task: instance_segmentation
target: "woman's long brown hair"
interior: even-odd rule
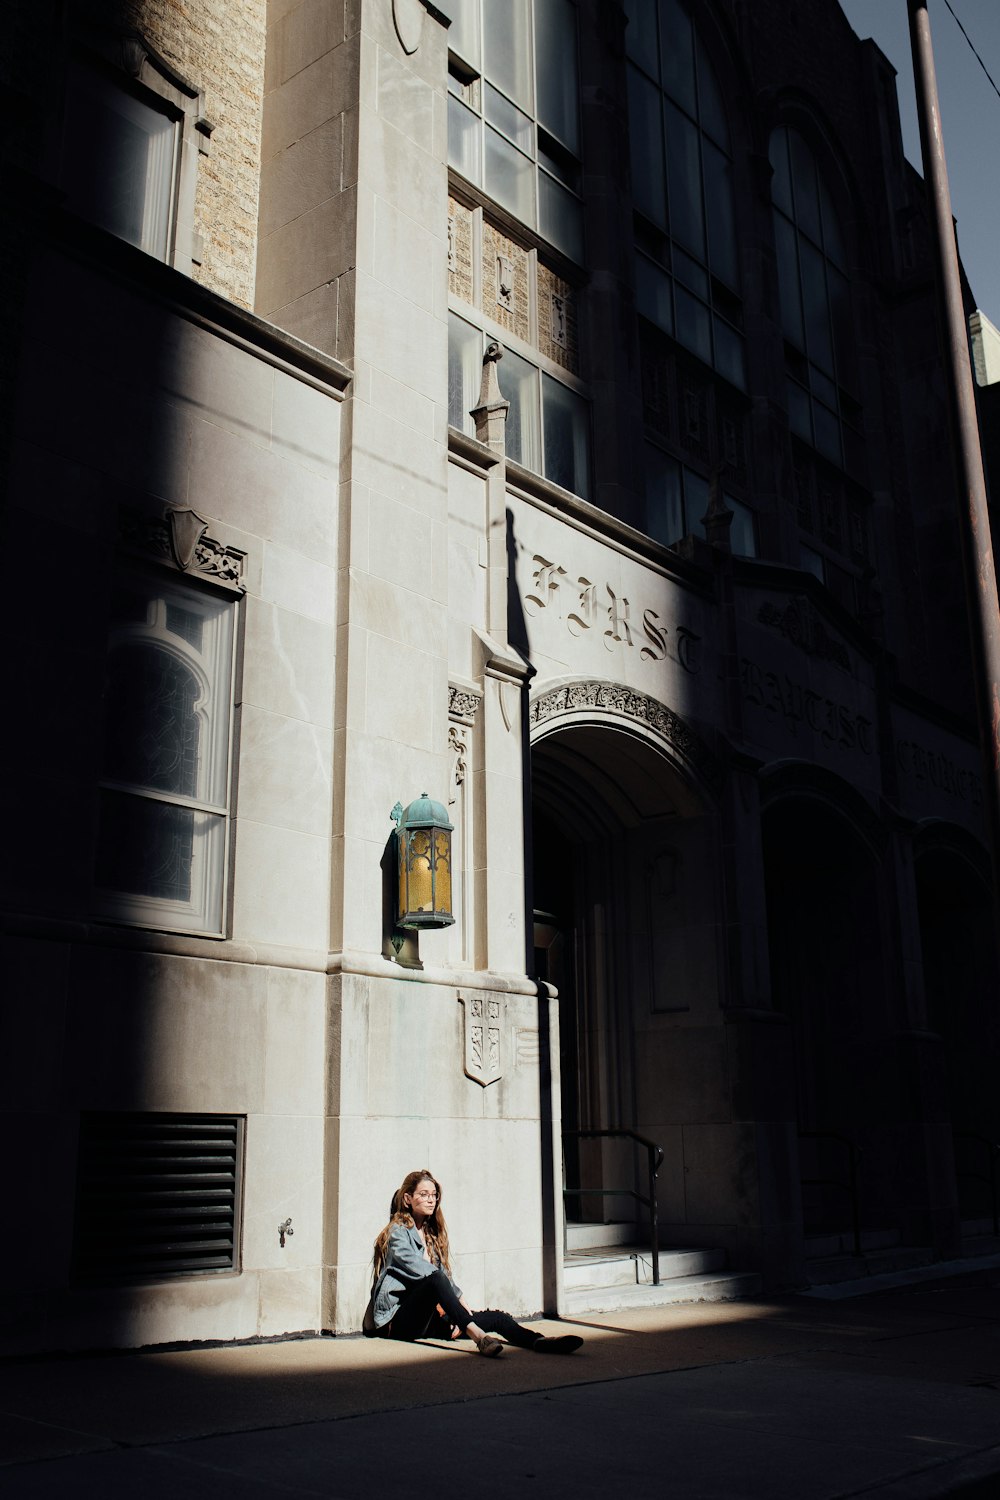
[[[374,1274],[377,1279],[385,1264],[390,1233],[394,1226],[399,1225],[410,1228],[416,1228],[411,1212],[404,1205],[404,1196],[412,1195],[420,1182],[426,1180],[432,1182],[437,1195],[435,1210],[424,1222],[422,1231],[431,1259],[450,1276],[449,1238],[446,1224],[441,1209],[442,1190],[440,1185],[428,1169],[409,1172],[392,1197],[389,1220],[374,1242],[373,1253]]]

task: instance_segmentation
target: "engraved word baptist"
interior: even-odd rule
[[[799,725],[803,724],[827,745],[837,744],[843,751],[859,750],[863,755],[871,755],[873,747],[872,720],[855,713],[846,705],[816,692],[796,682],[787,675],[765,670],[749,658],[742,658],[741,677],[744,700],[763,709],[770,719],[781,716],[792,735],[797,734]]]
[[[571,578],[563,567],[537,554],[533,558],[532,589],[524,597],[525,611],[535,616],[548,609],[563,619],[572,634],[582,636],[585,632],[603,627],[603,645],[612,652],[618,644],[632,649],[638,644],[641,659],[656,662],[668,657],[690,674],[699,672],[701,636],[683,625],[675,625],[672,630],[662,622],[660,614],[650,608],[633,610],[628,598],[618,595],[607,582],[602,587],[584,577]]]

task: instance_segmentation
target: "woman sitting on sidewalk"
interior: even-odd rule
[[[499,1333],[510,1343],[537,1352],[568,1354],[579,1348],[583,1340],[575,1335],[545,1336],[520,1326],[511,1315],[498,1310],[472,1311],[451,1279],[448,1234],[441,1208],[441,1187],[428,1170],[410,1172],[392,1198],[390,1219],[375,1241],[373,1257],[375,1280],[364,1322],[364,1334],[412,1341],[425,1337],[455,1339],[466,1335],[474,1340],[478,1353],[491,1358],[501,1354],[505,1345],[491,1335]]]

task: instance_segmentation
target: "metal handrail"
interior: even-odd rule
[[[848,1192],[851,1202],[854,1254],[860,1258],[861,1252],[860,1208],[858,1180],[858,1168],[863,1152],[851,1138],[837,1132],[823,1131],[799,1131],[798,1139],[821,1139],[837,1141],[848,1148],[848,1181],[836,1178],[800,1178],[802,1186],[832,1186]]]
[[[564,1197],[573,1195],[630,1196],[649,1209],[651,1255],[654,1286],[660,1286],[658,1231],[658,1208],[656,1194],[656,1178],[665,1156],[660,1146],[646,1137],[630,1129],[564,1130],[562,1138],[627,1138],[644,1147],[647,1153],[648,1197],[644,1197],[633,1188],[618,1188],[600,1189],[563,1186]]]
[[[974,1141],[986,1147],[989,1155],[989,1173],[985,1174],[969,1170],[959,1170],[956,1166],[956,1176],[986,1182],[990,1188],[993,1226],[994,1235],[1000,1235],[1000,1184],[998,1184],[998,1162],[1000,1162],[1000,1146],[985,1136],[974,1132],[958,1131],[953,1133],[953,1141],[964,1140]]]

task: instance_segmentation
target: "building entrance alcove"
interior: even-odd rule
[[[990,1180],[1000,1178],[1000,1163],[993,1163],[1000,1137],[1000,1090],[997,1083],[1000,1048],[1000,987],[989,862],[983,848],[957,830],[931,826],[917,842],[915,868],[928,1027],[940,1039],[942,1084],[939,1117],[951,1124],[958,1207],[965,1226],[984,1224],[991,1228],[996,1205]]]
[[[772,798],[765,810],[763,825],[770,960],[775,1007],[787,1016],[792,1026],[804,1229],[808,1246],[842,1235],[845,1248],[853,1235],[856,1206],[859,1227],[869,1235],[902,1235],[912,1207],[922,1196],[922,1157],[918,1147],[919,1115],[910,1094],[903,1024],[893,1013],[894,990],[878,826],[873,817],[853,819],[825,796],[799,793]],[[856,1168],[857,1193],[852,1203],[852,1157]]]
[[[570,1221],[646,1224],[646,1211],[613,1190],[626,1186],[645,1192],[646,1154],[623,1138],[579,1139],[573,1131],[632,1129],[657,1142],[666,1153],[657,1193],[664,1235],[686,1218],[683,1130],[718,1114],[725,1091],[724,1050],[705,1043],[709,1031],[720,1035],[715,817],[690,778],[651,736],[609,723],[578,722],[548,730],[532,748],[532,827],[536,973],[558,988],[562,1114],[567,1184],[594,1190],[566,1200]]]

